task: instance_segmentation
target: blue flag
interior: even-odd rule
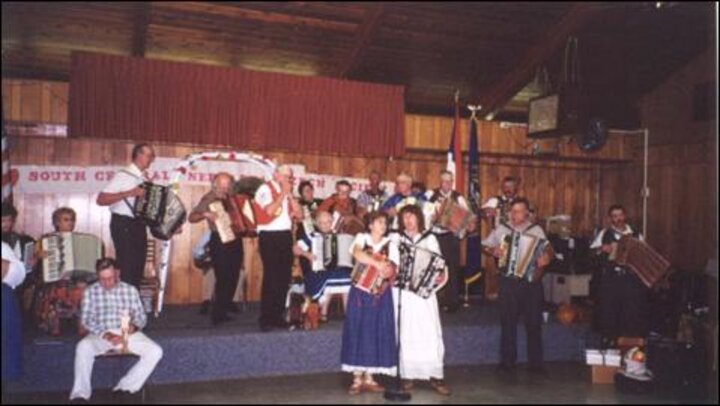
[[[468,202],[471,209],[479,218],[480,186],[479,179],[479,149],[476,118],[474,116],[470,118],[469,145],[468,186]],[[466,286],[480,279],[482,262],[481,259],[481,238],[480,221],[478,221],[476,231],[468,235],[466,240],[467,248],[466,264],[464,276]]]

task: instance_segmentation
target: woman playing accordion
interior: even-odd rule
[[[425,230],[423,213],[418,206],[410,205],[400,210],[399,217],[400,231],[391,237],[397,243],[401,254],[400,285],[403,290],[401,296],[398,288],[392,289],[395,303],[400,296],[402,301],[400,371],[402,377],[406,379],[404,390],[412,389],[412,380],[429,380],[432,387],[443,396],[451,393],[443,381],[444,347],[436,291],[443,287],[448,278],[448,271],[440,252],[439,244],[434,234]],[[429,260],[422,262],[426,269],[419,269],[414,257],[417,251],[422,251]],[[416,283],[418,273],[424,275],[421,279],[429,282],[420,284]]]
[[[313,302],[319,302],[321,309],[321,321],[327,321],[328,308],[331,295],[336,294],[341,294],[343,298],[344,308],[347,309],[347,299],[351,283],[350,274],[352,263],[347,252],[349,243],[342,243],[352,237],[348,235],[337,235],[332,232],[332,217],[328,212],[320,211],[316,215],[316,221],[318,232],[312,231],[298,240],[294,250],[295,255],[301,257],[301,264],[306,292]],[[326,241],[332,243],[328,250],[323,249]],[[349,257],[344,260],[338,257]],[[319,267],[314,265],[320,263]]]
[[[381,212],[374,212],[368,215],[369,233],[361,233],[357,235],[350,249],[358,264],[353,274],[353,285],[350,290],[343,332],[341,360],[343,371],[353,373],[354,379],[348,393],[354,396],[364,390],[371,392],[381,392],[385,390],[373,380],[373,374],[395,375],[397,361],[394,314],[391,290],[387,288],[394,277],[395,268],[399,261],[399,254],[396,246],[385,236],[388,222],[387,215]],[[363,282],[371,278],[364,277],[373,272],[377,272],[380,283],[370,288]]]

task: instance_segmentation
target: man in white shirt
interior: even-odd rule
[[[642,337],[646,336],[648,327],[649,303],[649,290],[642,282],[638,276],[633,273],[625,266],[620,265],[615,261],[613,252],[617,250],[618,243],[623,236],[629,236],[643,241],[643,236],[638,232],[634,231],[626,221],[626,213],[623,206],[616,204],[607,209],[611,227],[602,230],[596,237],[590,247],[599,257],[602,268],[602,274],[599,292],[599,304],[598,308],[600,327],[605,345],[614,346],[617,338],[621,336]]]
[[[290,281],[293,258],[293,252],[292,223],[294,218],[301,218],[302,210],[292,194],[293,182],[293,171],[288,165],[281,165],[276,169],[272,180],[260,186],[255,195],[255,200],[272,220],[264,224],[258,224],[260,252],[264,270],[261,294],[261,315],[259,319],[259,324],[262,331],[269,331],[274,327],[286,328],[287,324],[282,317],[285,306],[285,301]]]
[[[499,366],[499,372],[514,372],[517,356],[517,329],[518,319],[521,314],[524,320],[526,333],[528,369],[531,373],[544,373],[543,365],[542,328],[543,286],[541,282],[543,269],[549,264],[553,251],[549,247],[537,260],[536,266],[539,270],[533,273],[533,280],[504,274],[500,276],[499,298],[501,317],[501,362]],[[523,198],[515,198],[510,205],[510,209],[508,213],[509,221],[500,223],[482,243],[485,253],[498,258],[504,254],[501,246],[504,239],[514,233],[522,233],[544,240],[548,239],[540,226],[529,221],[529,202]]]
[[[92,394],[91,377],[96,356],[114,351],[135,354],[140,358],[112,390],[132,394],[139,392],[163,356],[163,349],[141,331],[147,323],[147,317],[136,288],[119,280],[117,264],[112,258],[102,258],[95,263],[98,281],[85,290],[83,294],[81,324],[90,332],[77,343],[74,364],[74,382],[69,400],[80,399],[89,400]]]
[[[436,236],[439,243],[441,252],[448,266],[449,276],[449,280],[447,286],[439,292],[442,305],[444,311],[453,313],[458,310],[460,298],[459,296],[460,282],[461,278],[459,272],[461,271],[460,262],[460,237],[455,235],[450,231],[436,224],[439,218],[439,209],[447,199],[450,199],[456,204],[467,210],[470,210],[466,200],[459,192],[453,190],[454,178],[451,172],[445,170],[440,173],[440,187],[426,192],[426,197],[428,201],[434,205],[434,210],[432,231]]]
[[[146,224],[142,219],[136,218],[133,213],[133,208],[136,198],[144,195],[144,189],[139,186],[149,180],[145,172],[151,165],[155,158],[154,149],[148,144],[142,143],[134,146],[132,150],[132,164],[118,171],[110,182],[98,196],[96,203],[101,206],[109,206],[112,214],[110,226],[111,235],[116,251],[117,261],[121,270],[121,280],[139,288],[144,272],[147,248],[147,237]]]

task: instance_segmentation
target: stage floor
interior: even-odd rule
[[[549,404],[685,404],[681,402],[650,395],[625,395],[618,393],[613,385],[591,385],[589,367],[577,362],[553,362],[546,365],[548,373],[545,377],[530,375],[520,368],[514,378],[496,374],[493,365],[447,367],[445,371],[447,382],[452,392],[452,396],[444,397],[435,393],[425,386],[419,385],[412,393],[413,397],[409,404],[441,404],[445,403],[464,404]],[[346,395],[347,386],[350,382],[349,374],[336,372],[322,374],[200,382],[181,384],[154,385],[147,388],[145,402],[151,404],[387,404],[381,394],[363,394],[353,397]],[[10,394],[2,403],[41,404],[61,404],[67,402],[68,392]],[[93,396],[92,403],[98,404],[121,403],[109,390],[97,390]],[[380,383],[387,384],[387,379],[379,378]]]
[[[165,384],[335,372],[340,370],[340,351],[342,335],[342,319],[332,319],[315,331],[299,331],[275,330],[266,333],[260,332],[257,321],[260,307],[256,304],[249,304],[243,313],[234,315],[235,320],[217,327],[210,325],[209,317],[198,314],[199,306],[168,306],[158,319],[151,318],[145,332],[164,348],[164,357],[149,380],[149,384]],[[498,305],[494,303],[476,303],[453,314],[441,314],[446,352],[445,365],[452,366],[494,364],[498,362],[500,330]],[[52,391],[68,389],[72,386],[73,364],[76,336],[70,334],[57,338],[35,333],[27,335],[24,356],[26,372],[23,381],[7,386],[10,391]],[[551,319],[543,328],[543,343],[545,359],[549,361],[583,361],[585,348],[595,345],[597,338],[584,324],[564,326]],[[133,363],[135,359],[98,361],[93,376],[93,385],[98,388],[111,387],[126,368]],[[524,329],[521,323],[518,333],[518,360],[523,363],[526,358]]]

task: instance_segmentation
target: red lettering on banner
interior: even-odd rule
[[[197,173],[195,172],[189,172],[187,176],[187,181],[197,181]]]
[[[107,181],[111,180],[114,176],[114,171],[101,171],[103,170],[96,172],[94,176],[95,180],[100,181]]]
[[[32,171],[29,173],[28,180],[31,182],[37,182],[38,178],[38,174],[37,171]]]
[[[77,182],[81,182],[79,181],[85,182],[86,180],[86,172],[84,171],[76,171],[75,174],[75,181]]]

